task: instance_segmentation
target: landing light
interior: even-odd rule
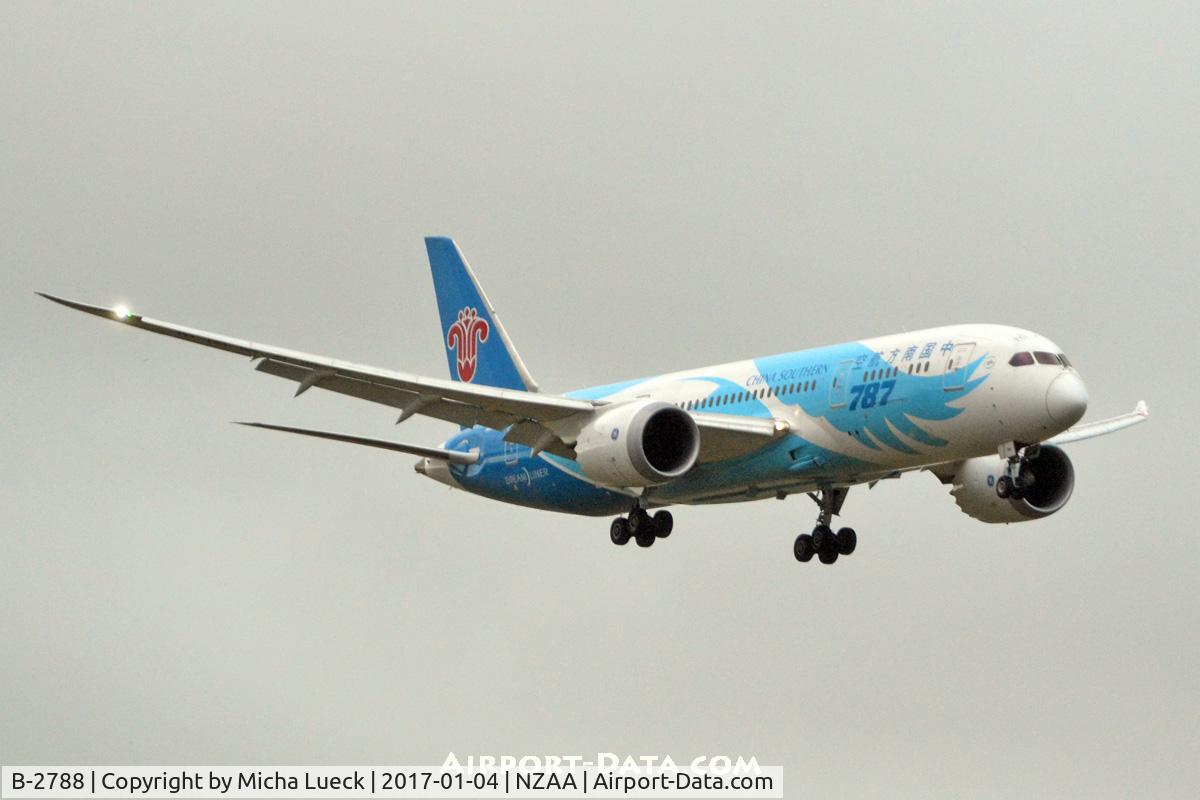
[[[114,315],[119,319],[128,319],[133,316],[130,310],[126,305],[121,304],[116,306],[113,310]]]

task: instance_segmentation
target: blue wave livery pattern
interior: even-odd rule
[[[826,421],[831,427],[854,438],[857,444],[883,456],[885,448],[907,456],[919,454],[905,439],[931,449],[946,446],[947,442],[922,427],[921,422],[947,422],[965,410],[953,404],[977,389],[989,376],[975,374],[988,355],[979,356],[956,371],[931,375],[887,374],[886,380],[895,382],[885,402],[866,408],[853,403],[851,388],[892,367],[863,344],[850,344],[753,360],[755,371],[745,386],[718,375],[688,375],[627,381],[571,392],[568,396],[584,399],[604,399],[645,385],[649,394],[664,394],[660,387],[699,384],[711,387],[703,397],[734,396],[766,386],[774,390],[771,402],[797,407],[811,418]],[[630,507],[632,494],[594,484],[574,461],[546,453],[533,456],[530,448],[503,441],[504,432],[478,426],[464,430],[445,445],[451,449],[465,451],[477,448],[481,459],[473,465],[452,467],[453,477],[470,490],[488,497],[538,508],[596,515],[620,513]],[[878,471],[887,460],[860,458],[815,444],[793,432],[748,455],[694,467],[686,476],[647,491],[646,498],[662,503],[704,494],[710,503],[746,499],[746,492],[762,480],[776,485],[834,480],[841,476]],[[771,418],[775,415],[764,400],[751,397],[709,409],[705,412]],[[786,392],[796,383],[816,382],[810,391]]]

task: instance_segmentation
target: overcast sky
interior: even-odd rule
[[[1198,380],[1181,351],[1195,343],[1200,245],[1200,17],[1194,5],[1063,6],[629,5],[6,5],[0,6],[0,331],[6,344],[0,398],[0,763],[168,764],[441,763],[447,754],[740,754],[785,767],[787,797],[1195,797],[1200,791],[1200,555],[1193,498]],[[255,373],[247,360],[111,325],[35,298],[38,289],[263,342],[441,377],[446,369],[422,236],[456,236],[546,392],[957,321],[1003,322],[1037,330],[1061,345],[1088,382],[1091,419],[1123,413],[1144,397],[1155,416],[1145,426],[1069,447],[1079,479],[1069,507],[1047,520],[1004,528],[968,519],[934,478],[920,474],[851,492],[841,520],[859,530],[858,552],[832,567],[792,560],[792,539],[816,519],[808,499],[676,510],[675,535],[647,551],[610,545],[607,521],[498,505],[414,476],[411,457],[230,426],[241,418],[440,443],[453,426],[417,418],[394,429],[394,410],[313,390],[293,401],[293,384]]]

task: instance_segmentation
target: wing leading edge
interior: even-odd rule
[[[1139,401],[1133,412],[1106,419],[1075,426],[1043,443],[1052,445],[1060,445],[1108,434],[1144,422],[1149,416],[1148,405],[1143,401]]]

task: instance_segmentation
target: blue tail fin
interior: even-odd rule
[[[497,314],[454,241],[445,237],[427,237],[425,241],[431,268],[442,327],[442,342],[446,350],[451,379],[503,388],[537,391],[537,387],[503,327]]]

